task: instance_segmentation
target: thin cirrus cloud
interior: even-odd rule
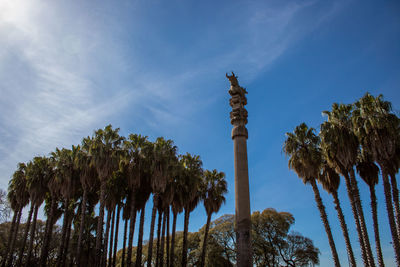
[[[90,76],[86,75],[90,66],[90,59],[87,55],[87,49],[93,48],[99,40],[88,40],[83,29],[70,29],[67,22],[74,18],[67,18],[58,10],[39,2],[14,1],[0,3],[0,45],[3,51],[0,55],[0,65],[1,109],[0,134],[3,140],[0,149],[0,172],[4,175],[0,181],[0,187],[5,188],[8,180],[18,161],[29,161],[33,156],[47,154],[57,146],[68,146],[79,141],[82,135],[90,133],[95,124],[119,109],[107,110],[107,105],[119,103],[119,107],[126,102],[127,96],[118,91],[106,99],[97,98],[96,86]],[[58,18],[54,13],[51,17],[52,24],[48,23],[47,10],[60,13]]]
[[[139,14],[148,12],[149,6],[136,2],[125,11],[126,3],[120,6],[116,3],[113,11],[100,5],[92,8],[87,4],[81,8],[72,3],[67,6],[61,6],[60,2],[16,1],[0,1],[0,86],[1,90],[0,109],[0,135],[2,142],[0,149],[0,187],[5,188],[10,177],[18,162],[30,160],[33,156],[47,154],[58,146],[69,146],[80,141],[82,137],[91,133],[94,128],[101,127],[123,113],[140,114],[140,118],[129,118],[158,133],[165,128],[191,122],[188,116],[198,113],[222,97],[223,92],[214,93],[214,85],[225,72],[235,68],[250,80],[267,68],[291,46],[319,24],[302,23],[301,14],[314,2],[276,4],[269,6],[261,2],[216,6],[214,11],[203,10],[198,16],[216,17],[212,24],[196,24],[193,19],[186,22],[190,25],[177,34],[189,45],[182,51],[182,47],[166,35],[151,36],[151,32],[159,32],[163,18],[160,10],[154,9],[155,16],[161,16],[160,21],[153,21]],[[241,16],[218,17],[220,15],[236,14],[239,10],[244,11]],[[207,101],[198,104],[197,98],[207,94]],[[292,24],[299,24],[296,32],[288,29]],[[324,10],[319,17],[322,21],[328,12]],[[160,57],[151,56],[161,48]],[[336,10],[333,6],[327,6],[328,11]],[[141,38],[150,42],[144,44],[140,42]],[[131,40],[122,35],[134,36]],[[196,34],[188,33],[196,30]]]

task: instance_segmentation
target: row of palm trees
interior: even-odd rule
[[[375,243],[378,266],[383,267],[384,264],[380,240],[377,210],[377,197],[375,193],[375,186],[379,180],[379,173],[381,173],[383,183],[386,208],[397,266],[400,266],[400,219],[399,196],[396,177],[400,164],[400,120],[392,111],[391,103],[384,100],[382,95],[375,97],[367,93],[363,97],[353,104],[332,104],[332,111],[324,111],[323,114],[327,116],[327,120],[321,124],[319,136],[315,134],[314,130],[303,123],[296,127],[293,133],[288,133],[285,141],[283,150],[289,157],[289,168],[294,170],[304,183],[312,186],[321,218],[327,234],[335,266],[340,266],[339,259],[324,206],[318,190],[317,181],[332,196],[346,245],[350,266],[356,266],[356,263],[345,220],[340,204],[338,193],[340,181],[340,175],[344,178],[358,236],[364,266],[375,267],[375,261],[372,251],[359,192],[358,183],[355,172],[357,171],[362,180],[369,186]]]
[[[125,224],[121,266],[132,266],[133,242],[136,218],[140,212],[138,241],[134,266],[142,266],[146,261],[148,266],[173,266],[175,259],[174,250],[177,215],[184,212],[184,234],[181,264],[187,266],[187,237],[190,214],[202,200],[207,216],[207,230],[213,213],[217,213],[225,200],[224,195],[228,192],[225,177],[223,172],[203,170],[201,158],[192,154],[178,155],[174,142],[161,137],[151,143],[146,136],[131,134],[126,138],[119,135],[119,129],[114,129],[109,125],[94,132],[93,136],[84,138],[81,144],[70,149],[57,149],[47,157],[36,157],[26,164],[20,162],[9,183],[8,198],[14,211],[6,254],[3,258],[2,266],[25,266],[34,265],[47,266],[53,264],[60,266],[72,265],[115,266],[117,249],[119,224],[121,217]],[[40,259],[32,259],[32,249],[35,238],[35,231],[38,212],[43,203],[47,218],[45,235],[41,248]],[[62,217],[62,235],[56,263],[48,263],[48,252],[54,224]],[[142,258],[144,220],[146,203],[152,195],[153,202],[147,260]],[[30,204],[22,245],[17,248],[15,243],[23,209]],[[204,235],[201,267],[204,266],[208,231]],[[156,216],[158,212],[158,217],[156,245],[153,246]],[[172,211],[172,234],[170,237],[170,211]],[[99,208],[95,217],[95,207]]]

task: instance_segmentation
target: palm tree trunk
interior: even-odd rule
[[[9,234],[8,241],[6,244],[11,244],[11,241],[13,237],[15,229],[17,217],[18,217],[19,209],[16,211],[14,211],[12,222]],[[10,247],[8,246],[6,246],[6,250],[5,253],[2,258],[3,260],[2,266],[5,266],[6,262],[7,257],[8,259],[9,250],[10,252]]]
[[[49,227],[51,218],[48,214],[46,221],[46,224],[45,229],[43,241],[41,251],[42,252],[43,252],[45,245],[47,242],[47,237],[49,229]],[[51,199],[51,206],[53,201]],[[50,208],[50,213],[51,211],[51,207]],[[40,258],[42,258],[41,255]],[[40,253],[42,254],[44,253]],[[41,259],[40,260],[41,262]]]
[[[126,247],[127,233],[128,219],[125,219],[124,232],[123,247],[122,256],[121,267],[125,267],[126,251]]]
[[[152,216],[150,229],[150,233],[148,249],[148,253],[147,266],[150,267],[151,267],[152,263],[152,255],[153,243],[154,229],[155,219],[157,208],[158,200],[157,202],[157,197],[155,194],[153,197],[153,203]]]
[[[17,266],[22,266],[23,255],[24,253],[25,248],[28,235],[30,227],[30,225],[34,208],[34,205],[31,201],[31,205],[27,221],[25,225],[25,231],[22,243],[17,264]]]
[[[170,256],[170,232],[169,234],[170,226],[170,210],[169,206],[166,210],[166,222],[167,226],[166,235],[166,266],[169,267],[170,262],[169,258],[170,260],[169,254]]]
[[[206,227],[204,235],[203,243],[202,248],[201,261],[200,266],[203,267],[205,266],[205,257],[206,253],[207,239],[210,225],[212,213],[208,214],[207,219]]]
[[[109,254],[108,265],[105,265],[110,267],[112,266],[113,244],[114,231],[115,223],[115,213],[116,207],[114,206],[112,214],[111,224],[110,239],[109,244],[110,242],[109,250]]]
[[[184,234],[183,239],[182,256],[182,267],[186,267],[187,265],[187,243],[188,229],[190,212],[185,208],[184,215]]]
[[[18,213],[18,215],[14,232],[10,245],[10,252],[4,263],[5,266],[11,266],[12,264],[13,259],[14,249],[16,238],[17,237],[20,223],[21,215],[22,215],[22,211],[23,207],[20,207]]]
[[[370,267],[375,267],[375,263],[369,239],[369,237],[366,225],[360,197],[357,182],[355,177],[355,173],[353,167],[350,171],[350,181],[352,185],[354,197],[355,197],[356,206],[358,211],[358,214],[360,221],[361,230],[363,235],[364,243],[367,252],[367,256],[369,264]]]
[[[388,173],[386,168],[384,164],[379,163],[380,166],[382,171],[382,177],[384,189],[385,198],[387,213],[389,221],[389,224],[392,236],[393,246],[394,248],[397,265],[400,266],[400,246],[399,237],[397,233],[396,225],[394,215],[391,193],[391,188],[388,177]]]
[[[369,266],[369,263],[363,237],[361,230],[361,227],[359,219],[358,212],[356,207],[355,200],[353,193],[352,184],[351,186],[350,178],[348,174],[344,175],[344,176],[346,184],[346,187],[351,206],[352,211],[355,222],[356,228],[358,235],[360,245],[361,253],[364,265],[365,266]]]
[[[62,265],[60,266],[66,266],[67,258],[69,250],[69,246],[71,231],[73,216],[73,211],[69,210],[68,213],[69,214],[68,216],[67,233],[66,231],[64,251],[62,255],[63,255],[62,260]]]
[[[43,250],[43,245],[45,244],[48,232],[51,218],[50,214],[48,214],[47,217],[46,222],[44,235],[42,248]],[[50,207],[50,213],[52,212],[51,210],[53,206],[53,201],[51,198]]]
[[[113,211],[110,208],[107,212],[106,229],[104,243],[102,257],[101,261],[101,265],[99,266],[105,267],[107,264],[107,253],[110,230],[110,224]]]
[[[33,244],[35,238],[35,234],[37,218],[38,210],[39,206],[37,205],[35,205],[33,221],[31,226],[30,235],[30,240],[28,250],[28,256],[26,261],[25,266],[29,266],[30,264],[32,254]]]
[[[399,190],[398,190],[396,178],[394,173],[390,173],[392,192],[393,201],[395,209],[396,218],[397,226],[397,230],[399,238],[400,238],[400,217],[399,194]]]
[[[114,240],[115,238],[114,245],[114,251],[112,260],[112,264],[111,266],[115,267],[116,263],[117,248],[118,242],[118,238],[119,226],[120,216],[121,206],[119,203],[117,208],[116,223],[115,235]]]
[[[137,247],[136,260],[135,267],[142,267],[142,256],[143,238],[143,233],[145,214],[145,207],[144,205],[141,209],[140,221],[139,230],[138,243]]]
[[[76,249],[72,249],[70,253],[69,263],[69,267],[73,267],[76,266],[75,257],[76,259],[76,253],[75,255]],[[78,236],[79,232],[78,228],[73,227],[75,228],[74,229],[72,235],[70,243],[73,239],[74,240],[75,235],[76,236]],[[76,217],[78,217],[78,213],[77,213],[75,218],[75,213],[73,216],[75,221]],[[77,208],[80,209],[80,208],[81,207]]]
[[[316,203],[317,201],[317,206],[320,212],[320,216],[325,228],[326,234],[327,232],[328,239],[332,254],[335,266],[338,267],[340,266],[340,264],[335,244],[333,238],[330,226],[328,220],[324,205],[323,206],[322,200],[320,196],[318,188],[316,184],[315,179],[311,179],[311,183],[314,193]]]
[[[134,201],[132,201],[131,209],[130,214],[130,220],[131,218],[130,224],[129,237],[127,259],[127,267],[131,267],[132,262],[132,258],[133,240],[135,227],[136,217],[136,209],[134,203]],[[134,199],[133,197],[132,199]]]
[[[76,257],[76,262],[78,267],[80,267],[81,263],[81,259],[82,243],[83,234],[85,222],[86,205],[87,201],[87,195],[88,193],[86,188],[84,188],[83,196],[82,200],[81,211],[80,224],[80,228],[78,238],[77,248]]]
[[[50,241],[51,241],[52,233],[53,229],[55,212],[57,207],[57,202],[54,196],[53,195],[51,202],[50,213],[47,219],[48,223],[43,244],[42,247],[40,261],[40,266],[46,266]]]
[[[65,210],[63,219],[62,234],[57,260],[57,266],[61,266],[62,262],[65,244],[65,239],[67,231],[69,216],[69,211],[68,213],[69,205],[69,198],[68,198],[63,202],[65,202],[64,207],[65,205]]]
[[[356,267],[356,263],[355,259],[350,240],[347,226],[340,203],[338,196],[337,191],[331,192],[334,199],[335,209],[336,209],[342,230],[346,246],[349,261],[349,265],[352,267]]]
[[[175,241],[176,226],[177,218],[177,213],[173,212],[173,221],[172,230],[171,243],[170,260],[170,265],[167,267],[172,267],[174,264],[174,259]]]
[[[160,265],[158,266],[163,267],[164,265],[164,251],[165,239],[166,221],[166,213],[164,212],[162,212],[163,219],[161,220],[163,221],[162,224],[161,243],[160,252]]]
[[[369,185],[370,190],[371,206],[372,211],[373,223],[375,238],[376,250],[378,261],[378,263],[379,267],[385,267],[384,263],[383,258],[380,241],[379,229],[377,211],[377,202],[374,185],[370,186]]]
[[[162,212],[160,208],[158,211],[158,217],[157,234],[156,252],[156,267],[159,267],[160,253],[160,246],[161,236],[161,232],[162,216]]]
[[[97,224],[96,243],[96,259],[95,266],[99,266],[102,258],[102,252],[103,232],[103,226],[104,216],[105,210],[104,212],[105,202],[106,184],[105,179],[102,179],[100,190],[100,200],[99,215]]]

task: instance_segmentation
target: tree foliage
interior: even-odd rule
[[[253,213],[251,217],[253,226],[252,231],[253,263],[259,267],[285,267],[293,266],[300,267],[319,263],[319,250],[313,244],[312,240],[295,232],[290,232],[290,228],[295,222],[293,215],[287,212],[279,212],[272,208],[268,208],[261,212],[257,211]],[[236,249],[236,236],[234,230],[234,216],[229,214],[222,216],[211,222],[208,244],[208,248],[205,261],[205,266],[210,266],[233,267],[236,262],[235,247]],[[187,261],[188,266],[199,266],[201,258],[201,244],[206,226],[205,224],[198,232],[188,233],[187,242],[187,248],[188,252]],[[180,259],[182,255],[183,239],[183,232],[176,232],[176,238],[175,253],[176,257],[173,266],[181,266]],[[118,255],[117,266],[121,265],[121,250]],[[144,244],[144,248],[147,248],[148,244]],[[132,259],[136,259],[135,252]]]

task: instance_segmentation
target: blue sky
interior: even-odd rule
[[[159,136],[173,139],[182,154],[188,152],[200,155],[206,168],[225,172],[229,185],[227,203],[216,216],[234,212],[233,145],[230,134],[228,81],[224,74],[233,70],[239,77],[240,84],[248,89],[249,134],[248,148],[251,200],[252,211],[261,210],[268,207],[291,212],[296,218],[294,229],[313,239],[321,251],[321,266],[332,266],[329,247],[310,187],[304,186],[294,173],[287,169],[287,160],[281,151],[286,133],[303,121],[316,128],[324,119],[320,112],[330,109],[332,102],[351,103],[368,91],[376,95],[382,93],[393,105],[395,110],[400,110],[400,4],[395,1],[208,1],[43,1],[0,0],[0,187],[5,188],[18,162],[27,161],[37,155],[45,155],[57,147],[67,147],[80,143],[81,138],[110,123],[115,127],[121,127],[121,134],[138,133],[147,135],[153,140]],[[391,239],[383,204],[382,184],[377,185],[383,250],[388,266],[394,266]],[[322,192],[343,266],[347,265],[345,246],[330,196]],[[351,239],[360,263],[359,251],[349,204],[342,184],[340,194],[351,234]],[[200,206],[191,217],[190,230],[195,231],[205,223],[205,210]],[[360,182],[361,193],[366,213],[368,210],[369,194],[366,186]],[[368,231],[373,244],[372,226]],[[371,219],[367,216],[368,224],[372,225]],[[178,226],[182,228],[183,218]]]

